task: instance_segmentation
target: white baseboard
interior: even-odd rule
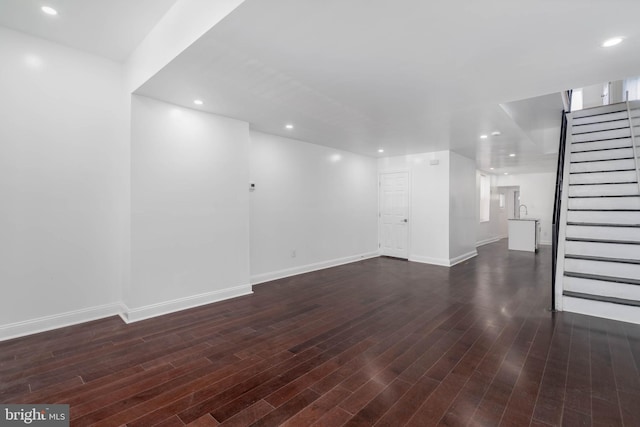
[[[453,258],[448,259],[440,258],[434,258],[422,256],[412,255],[409,257],[409,261],[441,266],[450,267],[465,261],[478,255],[477,250],[474,250]]]
[[[159,303],[132,309],[120,302],[53,315],[0,326],[0,341],[11,339],[87,322],[116,315],[120,316],[125,323],[130,323],[166,314],[253,293],[251,284],[234,287]]]
[[[450,266],[453,266],[457,264],[461,263],[478,255],[478,254],[477,250],[473,249],[475,250],[469,252],[450,259]]]
[[[11,339],[42,332],[91,321],[120,314],[122,308],[120,303],[114,303],[93,307],[72,311],[4,325],[0,325],[0,341]]]
[[[476,242],[476,247],[479,247],[488,244],[496,242],[503,239],[507,237],[506,235],[502,236],[497,236],[481,240]]]
[[[346,264],[359,261],[366,259],[374,258],[379,256],[379,252],[371,252],[362,254],[335,259],[301,266],[251,276],[251,284],[258,284],[270,281],[301,274],[328,268]]]
[[[544,240],[546,241],[541,241],[540,240],[539,245],[552,245],[552,241],[549,240],[549,241]]]
[[[435,258],[423,256],[415,255],[410,255],[409,261],[422,263],[441,266],[449,267],[449,259],[441,258]]]
[[[136,308],[130,308],[123,304],[123,309],[121,315],[122,319],[127,323],[131,323],[162,315],[200,306],[228,299],[250,294],[253,292],[250,284],[233,287],[201,294],[158,303]]]

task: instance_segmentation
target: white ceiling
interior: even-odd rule
[[[47,39],[71,47],[108,58],[122,63],[158,21],[177,0],[109,0],[105,1],[91,0],[0,0],[0,25]],[[51,6],[58,11],[58,16],[48,16],[42,13],[41,6]]]
[[[254,129],[375,156],[379,147],[386,149],[384,155],[398,155],[450,148],[477,160],[480,169],[495,167],[496,172],[519,170],[554,170],[555,154],[549,154],[549,132],[538,129],[541,124],[550,125],[538,117],[512,119],[499,104],[558,92],[591,83],[640,74],[639,2],[634,0],[526,0],[463,0],[440,2],[417,0],[322,0],[248,0],[142,87],[138,93],[192,108],[195,97],[204,100],[203,110],[249,121]],[[599,46],[604,39],[617,35],[628,37],[623,44],[608,50]],[[562,106],[559,94],[543,100],[556,100],[555,126],[557,132]],[[480,142],[477,136],[499,128],[503,135]],[[291,132],[283,128],[289,122],[296,126]],[[527,111],[526,103],[521,103],[518,110]]]
[[[254,129],[373,156],[383,147],[387,156],[450,149],[477,160],[478,168],[498,172],[553,170],[561,105],[559,91],[640,74],[640,28],[637,24],[640,2],[636,0],[457,0],[445,1],[403,0],[247,0],[138,90],[139,94],[249,122]],[[0,24],[94,52],[123,59],[133,48],[117,48],[116,39],[127,25],[148,31],[175,0],[111,0],[103,4],[92,0],[51,0],[51,4],[60,8],[67,32],[40,22],[39,2],[28,0],[0,0]],[[600,46],[603,40],[618,34],[627,38],[623,44],[606,50]],[[502,135],[481,140],[478,135],[500,129]],[[100,16],[105,4],[109,6],[108,18]],[[199,108],[192,103],[197,97],[206,103]],[[294,123],[294,130],[284,130],[285,123]],[[137,33],[127,40],[142,39],[144,34]]]

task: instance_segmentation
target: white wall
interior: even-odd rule
[[[515,213],[514,213],[516,201],[515,202],[516,192],[518,195],[520,190],[519,186],[500,186],[497,191],[505,195],[505,207],[499,211],[499,219],[500,223],[499,225],[500,229],[501,237],[508,237],[508,220],[515,218]],[[497,176],[496,179],[497,182]]]
[[[552,219],[556,174],[552,172],[548,173],[524,174],[516,174],[498,177],[498,186],[520,186],[520,204],[526,205],[528,214],[526,216],[522,207],[522,217],[539,218],[541,221],[541,244],[551,244],[552,236]]]
[[[449,246],[449,155],[448,150],[429,153],[391,157],[379,159],[378,166],[380,173],[389,172],[406,171],[410,172],[410,191],[409,260],[442,265],[450,265]],[[438,165],[431,165],[430,161],[438,161]]]
[[[125,303],[129,309],[128,318],[134,320],[250,292],[249,281],[249,131],[247,123],[176,106],[135,95],[132,100],[132,171],[131,175],[132,195],[132,277],[130,293]]]
[[[377,161],[373,158],[312,144],[257,132],[251,132],[251,182],[255,183],[256,189],[251,194],[251,275],[254,283],[377,255]]]
[[[127,149],[123,110],[122,68],[114,62],[0,27],[0,118],[0,282],[5,293],[0,301],[0,338],[41,330],[115,313],[120,296],[120,281],[123,275],[122,246],[125,239],[122,223],[126,215]]]
[[[475,207],[476,215],[476,246],[493,242],[499,239],[506,237],[506,220],[507,216],[506,205],[506,193],[497,187],[497,175],[482,173],[489,177],[491,185],[490,192],[490,220],[486,222],[479,222],[480,188],[480,179],[481,171],[476,172],[476,203]],[[505,207],[500,209],[499,202],[499,197],[501,190],[505,195]]]
[[[450,151],[450,160],[449,199],[449,255],[450,263],[454,264],[477,255],[476,246],[476,234],[477,226],[476,211],[478,206],[476,192],[476,168],[475,161]]]

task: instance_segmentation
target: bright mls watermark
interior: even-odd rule
[[[34,405],[6,404],[0,406],[0,426],[23,426],[27,425],[36,426],[69,427],[69,405],[48,405],[44,404]]]

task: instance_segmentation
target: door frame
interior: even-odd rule
[[[381,211],[381,203],[382,199],[381,194],[381,183],[383,175],[399,173],[407,173],[407,220],[408,218],[407,227],[407,261],[411,260],[411,230],[412,224],[411,207],[412,201],[411,199],[412,177],[410,169],[389,169],[387,170],[379,171],[377,179],[378,181],[378,217],[377,221],[378,247],[378,255],[383,256],[381,252],[381,228],[382,224]]]

